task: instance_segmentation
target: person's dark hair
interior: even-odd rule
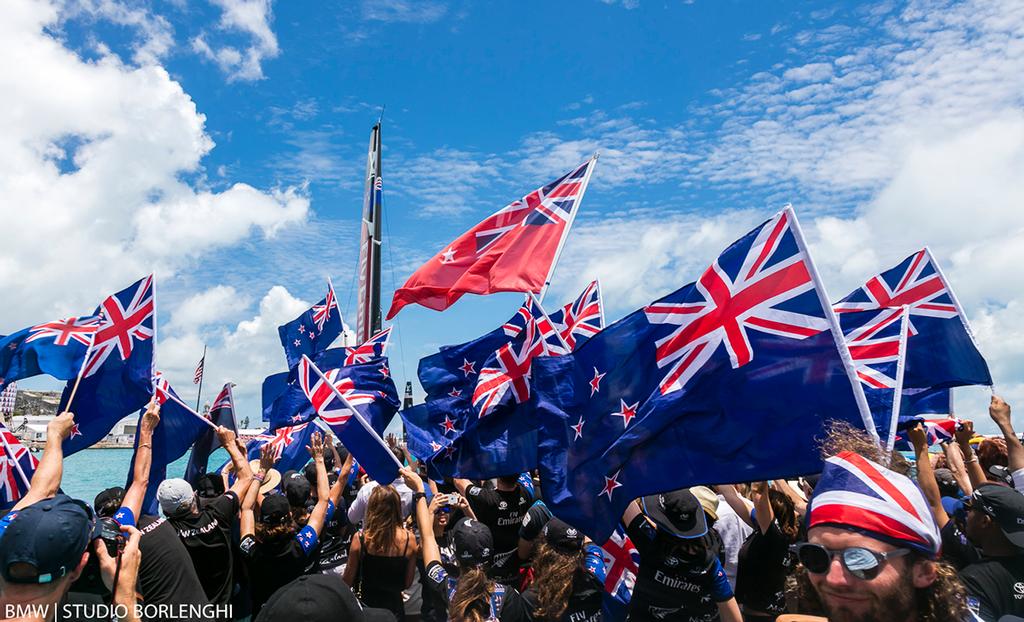
[[[1001,438],[987,438],[979,443],[976,450],[979,463],[988,478],[998,482],[997,478],[990,476],[989,469],[996,465],[1008,467],[1008,450],[1005,439]]]
[[[780,491],[772,489],[768,491],[773,513],[781,531],[789,543],[795,543],[798,537],[800,526],[800,520],[796,512],[794,502],[786,495]]]
[[[836,455],[844,451],[852,451],[867,459],[880,464],[885,464],[892,471],[909,477],[912,465],[898,452],[894,450],[887,455],[878,444],[865,430],[857,428],[845,421],[830,420],[825,423],[825,436],[819,441],[819,453],[823,459]]]
[[[517,473],[512,475],[506,475],[497,477],[498,481],[505,485],[512,486],[516,485],[518,482],[519,476]]]
[[[449,619],[464,622],[483,622],[490,617],[490,602],[495,589],[493,582],[488,578],[485,566],[474,566],[469,568],[463,568],[458,579],[455,593],[452,597],[449,607]]]
[[[914,589],[913,597],[915,602],[918,622],[960,622],[968,618],[968,610],[966,604],[966,592],[954,568],[946,562],[936,561],[936,579],[929,587]],[[787,603],[789,611],[810,615],[826,616],[822,603],[803,566],[798,566],[787,581]],[[916,563],[926,559],[920,553],[913,552],[905,558],[908,571]]]
[[[583,550],[570,554],[559,552],[544,541],[540,541],[537,547],[533,564],[536,578],[531,588],[537,595],[537,606],[533,614],[534,620],[560,620],[566,610],[573,585],[573,577],[583,566],[584,554]]]

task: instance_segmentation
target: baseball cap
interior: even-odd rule
[[[5,581],[12,583],[49,583],[65,576],[76,568],[90,541],[100,535],[100,529],[92,509],[86,503],[61,494],[18,510],[0,540],[0,573]],[[11,566],[25,563],[35,571],[23,572],[24,566],[16,567],[13,575]]]
[[[457,523],[453,531],[453,543],[456,556],[460,565],[469,566],[490,563],[494,551],[493,538],[490,529],[481,522],[468,518],[464,518]]]
[[[303,507],[310,498],[311,490],[311,486],[302,473],[294,472],[289,476],[283,477],[283,489],[289,503],[294,507]]]
[[[347,585],[337,575],[313,574],[299,577],[276,591],[265,604],[256,618],[256,622],[291,622],[298,619],[304,622],[383,622],[394,619],[394,615],[384,609],[363,608]]]
[[[106,489],[97,494],[94,500],[93,507],[97,515],[104,516],[113,516],[120,506],[124,498],[125,490],[120,486]]]
[[[951,470],[947,468],[939,468],[934,470],[934,475],[942,496],[949,497],[955,497],[959,491],[959,487]]]
[[[570,554],[579,552],[583,546],[584,536],[578,530],[557,518],[553,517],[544,525],[543,532],[547,544],[556,550],[563,553]]]
[[[999,526],[1001,530],[1007,538],[1014,546],[1024,549],[1024,495],[1014,489],[995,484],[983,484],[973,491],[970,506],[979,510],[991,517]]]
[[[1001,465],[991,465],[988,470],[988,474],[992,477],[994,477],[996,481],[1001,482],[1009,486],[1013,486],[1013,480],[1012,475],[1008,467]]]
[[[194,492],[191,486],[185,479],[173,478],[162,481],[157,490],[157,498],[164,515],[170,517],[181,515],[192,508],[194,501]]]
[[[707,533],[707,524],[703,508],[694,494],[687,489],[682,489],[670,492],[645,496],[642,500],[642,508],[645,514],[653,520],[660,529],[676,537],[687,539],[701,537]]]
[[[717,494],[712,490],[705,486],[697,486],[689,488],[690,492],[694,494],[706,514],[713,520],[718,521],[717,511],[719,504],[719,500]]]
[[[272,494],[266,496],[262,501],[260,508],[260,522],[264,524],[273,525],[279,524],[286,520],[290,514],[291,506],[288,499],[284,496],[279,494]]]

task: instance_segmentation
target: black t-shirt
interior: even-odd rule
[[[227,604],[231,599],[233,588],[234,547],[232,541],[232,529],[236,519],[240,501],[235,493],[228,491],[222,495],[208,501],[198,515],[191,515],[168,519],[184,544],[191,558],[198,577],[211,604]]]
[[[467,488],[466,497],[478,520],[490,528],[494,542],[495,553],[492,565],[492,578],[503,583],[515,582],[518,576],[518,558],[516,554],[518,547],[519,531],[523,517],[532,503],[532,495],[522,484],[518,484],[512,491],[502,491],[475,486]]]
[[[536,621],[557,622],[599,622],[603,621],[602,606],[603,586],[592,574],[582,569],[578,569],[573,577],[572,588],[566,609],[561,617],[557,619],[537,617],[535,613],[538,603],[537,596],[533,589],[527,589],[522,595],[527,610],[532,620]]]
[[[951,517],[940,530],[941,540],[941,556],[959,571],[969,565],[981,561],[980,551],[969,540],[953,519]]]
[[[708,622],[720,620],[716,604],[731,599],[733,594],[724,570],[710,539],[706,538],[707,552],[699,563],[675,556],[671,547],[666,547],[665,540],[659,537],[656,527],[641,514],[633,519],[627,527],[627,534],[640,555],[640,563],[629,610],[629,621],[650,621]]]
[[[744,541],[738,556],[738,565],[735,596],[738,602],[747,608],[774,616],[778,616],[786,613],[785,580],[795,567],[795,560],[789,549],[790,542],[781,531],[777,521],[773,520],[766,533],[762,533],[759,527],[755,526],[753,533]]]
[[[987,622],[994,622],[1004,615],[1013,615],[1024,618],[1024,554],[1011,557],[983,557],[980,562],[969,565],[960,571],[959,576],[965,587],[968,595],[968,606],[974,613]]]
[[[188,551],[172,525],[167,519],[143,514],[137,526],[142,535],[139,546],[141,555],[138,577],[138,588],[145,604],[192,604],[199,606],[209,603]],[[158,607],[154,612],[159,613]]]
[[[317,548],[310,556],[312,562],[306,572],[320,572],[332,569],[347,563],[348,552],[355,529],[349,522],[347,516],[347,506],[342,498],[340,507],[335,510],[329,520],[325,521],[318,543]]]
[[[504,590],[498,618],[501,622],[526,622],[530,621],[522,596],[513,588],[509,586],[498,586]],[[438,561],[433,561],[426,566],[425,581],[429,588],[440,594],[446,604],[450,603],[450,599],[455,591],[456,578],[449,578],[448,573]]]
[[[244,536],[238,545],[248,571],[252,604],[252,616],[254,620],[261,608],[276,590],[302,575],[309,563],[309,555],[316,546],[317,534],[311,527],[307,526],[301,529],[298,534],[288,538],[266,543],[259,542],[251,535]]]

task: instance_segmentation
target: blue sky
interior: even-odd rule
[[[7,227],[1,234],[0,287],[22,303],[2,314],[1,333],[58,314],[79,312],[150,269],[158,271],[160,318],[159,363],[184,395],[204,343],[209,344],[208,383],[235,380],[241,409],[257,419],[259,381],[285,364],[274,328],[323,295],[325,276],[332,276],[344,310],[353,308],[357,234],[368,131],[384,105],[385,299],[425,258],[489,213],[576,165],[595,151],[603,153],[550,292],[551,307],[600,276],[611,320],[693,279],[728,243],[790,201],[796,206],[833,300],[923,245],[930,244],[953,279],[1003,394],[1024,399],[1024,332],[1017,325],[1024,287],[1004,277],[1024,260],[1024,100],[1024,11],[1014,2],[921,1],[868,3],[650,1],[541,3],[365,1],[331,3],[254,0],[12,0],[9,21],[0,27],[0,82],[9,99],[0,139],[0,204]],[[464,341],[490,329],[514,311],[518,295],[466,298],[444,314],[408,306],[398,317],[391,367],[401,385],[414,374],[417,359],[443,344]],[[985,392],[962,391],[965,415],[981,415]]]

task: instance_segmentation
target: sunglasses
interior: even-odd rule
[[[883,553],[860,547],[851,547],[843,549],[829,549],[821,545],[809,543],[802,543],[791,547],[801,564],[812,574],[826,574],[834,557],[838,555],[842,566],[855,577],[862,580],[873,580],[879,573],[883,563],[887,560],[909,554],[910,549],[898,549]]]

